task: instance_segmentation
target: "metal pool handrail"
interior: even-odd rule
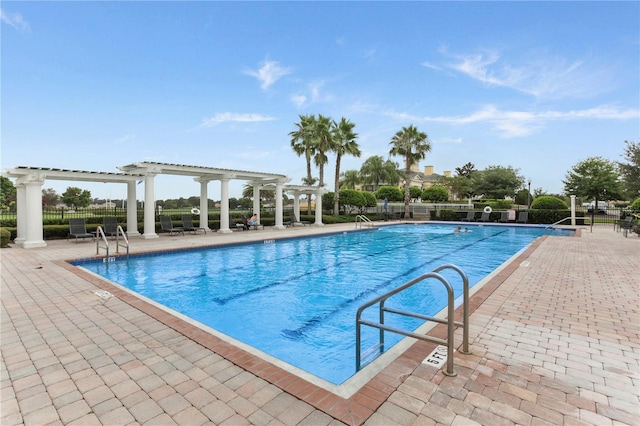
[[[357,215],[355,219],[355,221],[356,229],[361,228],[362,228],[363,224],[365,224],[370,227],[374,226],[373,222],[366,216],[364,215]]]
[[[122,247],[126,248],[126,252],[127,260],[129,257],[129,243],[125,233],[122,227],[118,224],[116,231],[116,253],[119,253],[119,248]],[[101,247],[99,242],[104,242],[104,246],[101,248],[104,248],[106,252],[106,259],[109,260],[109,244],[105,234],[101,226],[98,226],[96,232],[96,255],[98,255]],[[124,243],[120,243],[120,239],[121,237]]]
[[[465,273],[457,266],[450,264],[445,264],[406,283],[364,304],[358,308],[356,315],[356,371],[360,371],[362,362],[361,347],[361,326],[365,325],[379,329],[379,343],[371,349],[378,350],[380,354],[384,352],[384,332],[387,331],[425,341],[447,345],[447,367],[443,374],[450,376],[456,376],[453,360],[454,346],[454,326],[463,326],[463,347],[460,352],[464,354],[470,353],[468,349],[468,330],[469,302],[468,279]],[[405,290],[420,282],[430,278],[435,278],[446,287],[448,300],[447,307],[447,320],[420,314],[390,308],[383,306],[388,298]],[[447,340],[416,333],[385,325],[384,314],[386,312],[431,321],[447,324]],[[438,273],[445,269],[452,269],[459,273],[463,279],[464,292],[463,297],[463,322],[454,322],[454,291],[448,280]],[[372,322],[361,318],[363,311],[369,307],[379,303],[379,322]]]

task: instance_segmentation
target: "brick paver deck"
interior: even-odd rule
[[[435,345],[418,342],[348,399],[335,395],[227,343],[87,273],[77,272],[62,260],[95,255],[95,244],[54,241],[45,248],[26,250],[15,247],[0,250],[2,273],[0,424],[4,426],[25,424],[114,425],[209,424],[232,425],[320,425],[343,424],[391,425],[640,425],[640,274],[640,237],[626,238],[603,225],[574,238],[547,237],[537,241],[472,297],[471,355],[455,354],[456,377],[445,376],[442,371],[420,363]],[[175,237],[162,236],[156,240],[133,239],[133,252],[169,249],[341,230],[344,225],[316,227]],[[95,292],[107,289],[113,297],[101,298]],[[441,325],[429,334],[442,335]]]

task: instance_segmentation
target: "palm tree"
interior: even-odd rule
[[[373,186],[372,190],[375,191],[379,188],[381,184],[395,185],[399,182],[400,178],[398,171],[398,164],[390,160],[386,160],[386,162],[382,156],[372,156],[367,159],[360,168],[361,179],[364,184],[372,185]]]
[[[360,174],[357,170],[348,170],[340,174],[342,178],[340,181],[339,186],[339,190],[346,189],[355,189],[357,185],[361,183]]]
[[[306,160],[306,167],[307,175],[306,179],[310,181],[314,180],[311,174],[311,161],[312,157],[315,153],[315,149],[312,137],[311,128],[312,124],[315,120],[315,116],[309,116],[299,115],[300,122],[295,124],[297,128],[296,130],[289,133],[291,140],[291,147],[298,156],[304,155]]]
[[[328,162],[327,153],[334,150],[334,143],[332,135],[332,129],[333,121],[330,117],[326,117],[319,113],[317,120],[313,115],[313,122],[311,128],[313,142],[315,150],[314,163],[319,167],[319,186],[324,186],[324,167]]]
[[[390,154],[393,155],[403,156],[405,161],[405,194],[404,198],[405,210],[405,218],[408,218],[410,214],[409,210],[410,196],[410,172],[411,166],[417,163],[421,160],[425,158],[427,152],[431,152],[431,144],[426,133],[419,131],[415,126],[411,125],[408,127],[404,127],[393,136],[390,143],[391,147]]]
[[[311,186],[317,181],[311,174],[311,162],[313,157],[316,153],[316,146],[314,138],[313,131],[315,120],[315,116],[311,115],[299,115],[300,122],[295,124],[296,126],[296,130],[289,133],[291,140],[291,147],[298,156],[305,155],[307,177],[302,179],[304,184]],[[308,214],[311,214],[311,210],[310,195],[307,198],[307,204]]]
[[[335,191],[334,204],[334,215],[339,215],[339,183],[341,159],[343,155],[352,155],[355,157],[360,157],[361,152],[356,141],[358,135],[352,130],[356,125],[343,117],[339,123],[333,122],[332,133],[333,147],[332,151],[336,153],[335,178],[334,193]]]

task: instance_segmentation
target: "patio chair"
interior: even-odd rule
[[[490,212],[484,212],[481,214],[481,218],[478,220],[481,222],[489,222],[490,220]]]
[[[522,223],[524,224],[528,222],[528,212],[519,212],[518,218],[516,222],[517,223]]]
[[[474,221],[475,215],[475,211],[470,211],[466,214],[468,215],[464,218],[462,218],[462,221],[470,221],[468,222]]]
[[[505,211],[500,213],[502,214],[501,215],[499,221],[501,223],[508,223],[509,219],[509,212]]]
[[[184,235],[184,229],[181,227],[174,227],[171,220],[170,216],[162,215],[160,216],[161,230],[164,232],[168,232],[170,236],[171,235],[181,234]]]
[[[290,212],[290,220],[286,222],[286,225],[289,226],[289,225],[295,227],[296,224],[301,224],[299,225],[305,226],[308,224],[310,224],[310,222],[306,221],[299,221],[295,214],[296,213]]]
[[[191,215],[182,215],[181,217],[182,223],[182,227],[185,232],[192,232],[196,235],[197,231],[202,230],[206,235],[206,228],[202,227],[198,227],[194,226],[193,221],[193,219]]]
[[[629,231],[632,230],[633,226],[633,221],[634,217],[632,216],[627,216],[624,220],[620,220],[619,222],[619,226],[620,230],[622,230],[624,236],[627,237]]]
[[[106,237],[107,236],[116,237],[117,235],[118,222],[116,217],[104,217],[103,220],[103,231]]]
[[[74,237],[77,243],[78,239],[91,238],[92,240],[95,238],[95,234],[89,233],[87,232],[86,227],[85,219],[81,218],[73,218],[69,219],[69,223],[70,231],[67,239],[69,240],[72,237]]]

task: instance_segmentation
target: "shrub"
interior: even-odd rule
[[[376,199],[382,200],[386,198],[390,202],[399,202],[404,200],[404,193],[399,188],[391,186],[383,186],[378,189],[375,193]]]
[[[637,198],[631,205],[630,207],[631,211],[636,213],[640,212],[640,198]]]
[[[561,199],[557,197],[553,196],[543,195],[545,196],[540,196],[535,199],[532,203],[531,208],[534,209],[556,209],[554,210],[563,209],[567,209],[568,207],[566,203]]]
[[[7,247],[11,239],[11,233],[8,229],[4,228],[0,228],[0,247]]]
[[[444,202],[448,201],[449,197],[449,193],[446,188],[439,186],[433,186],[423,190],[421,196],[423,201],[429,201],[437,203],[438,202]]]

